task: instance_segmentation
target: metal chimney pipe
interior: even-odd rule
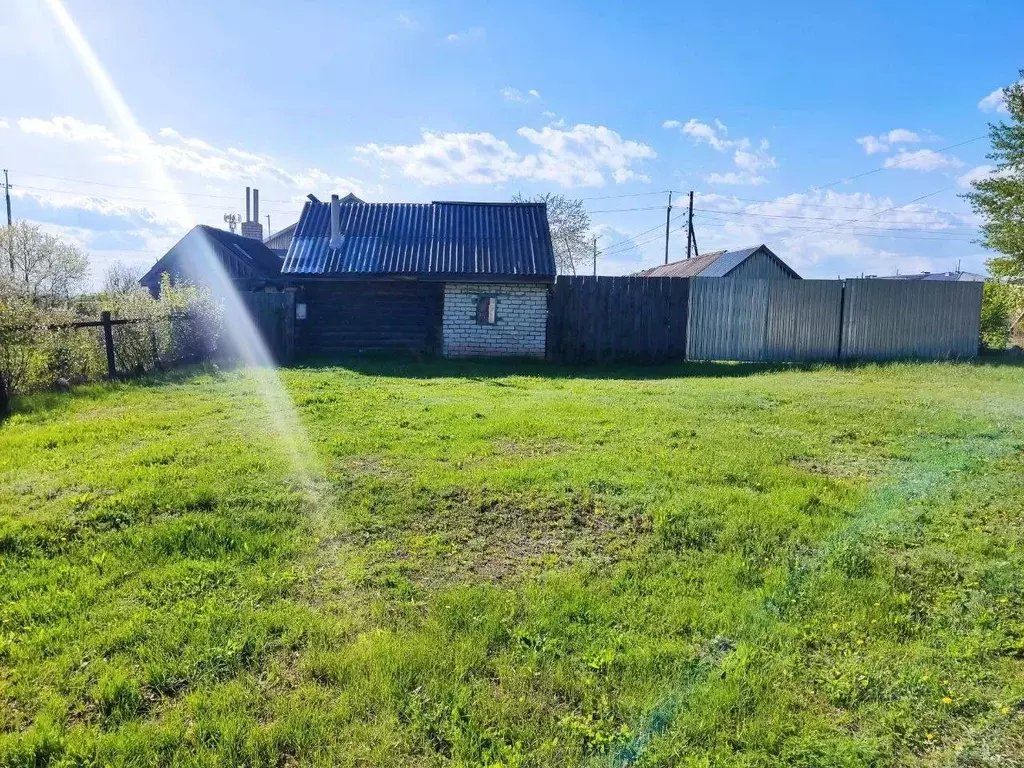
[[[253,193],[253,221],[258,223],[260,221],[259,214],[259,190],[254,188]]]
[[[331,233],[330,248],[339,248],[341,245],[340,216],[340,206],[338,194],[331,194],[330,211]]]
[[[245,221],[247,222],[251,221],[250,198],[250,187],[246,185],[246,216]]]

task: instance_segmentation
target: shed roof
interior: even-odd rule
[[[539,203],[434,202],[427,204],[353,202],[339,207],[342,242],[339,248],[331,248],[330,203],[306,202],[282,268],[282,274],[294,277],[373,278],[401,277],[425,279],[512,280],[552,281],[556,272],[545,204]]]
[[[761,244],[731,251],[725,250],[710,252],[690,259],[673,262],[641,271],[637,276],[654,277],[725,277],[754,254],[761,252],[774,260],[794,279],[800,279],[799,275],[765,245]]]
[[[210,250],[222,260],[237,260],[253,272],[266,279],[273,279],[279,276],[282,260],[260,240],[243,236],[207,225],[197,225],[182,237],[140,280],[140,284],[147,286],[158,284],[162,273],[171,270],[173,261],[182,264],[193,258],[201,260],[208,259]]]

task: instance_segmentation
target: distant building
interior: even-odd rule
[[[727,250],[714,251],[688,259],[669,263],[638,272],[636,276],[647,277],[717,277],[783,279],[802,279],[799,275],[765,245],[760,245],[731,251]]]
[[[255,237],[248,237],[205,225],[197,225],[179,240],[138,282],[155,296],[159,296],[161,277],[166,272],[172,282],[209,283],[209,266],[212,257],[217,259],[225,274],[236,288],[246,291],[262,290],[276,285],[280,276],[282,259]]]
[[[276,253],[283,259],[287,252],[294,237],[298,222],[296,222],[276,232],[271,234],[264,240],[264,244]],[[339,199],[340,204],[362,203],[366,202],[351,193]],[[319,200],[313,195],[306,196],[313,202],[319,202]]]
[[[924,272],[913,274],[885,276],[870,275],[866,276],[870,278],[896,280],[923,281],[962,282],[984,282],[987,278],[979,274],[961,271],[939,272],[938,273]]]

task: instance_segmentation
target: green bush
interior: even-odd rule
[[[98,320],[101,311],[110,311],[112,318],[138,321],[113,326],[115,366],[119,372],[135,374],[159,368],[210,359],[218,354],[223,311],[221,305],[208,290],[191,285],[173,286],[165,279],[158,300],[142,289],[103,294],[58,305],[34,302],[9,286],[0,286],[0,413],[6,412],[11,397],[17,394],[101,379],[106,373],[106,354],[102,327],[62,328],[77,322]]]
[[[989,281],[984,284],[981,320],[981,344],[983,348],[993,350],[1005,349],[1010,338],[1010,325],[1024,309],[1024,286]]]

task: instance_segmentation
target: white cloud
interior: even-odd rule
[[[1004,178],[1010,174],[1009,169],[1005,169],[1002,171],[997,171],[994,165],[984,164],[975,167],[958,177],[957,182],[960,187],[967,189],[971,188],[973,182],[993,178]]]
[[[556,113],[555,113],[551,111],[545,111],[541,113],[543,117],[551,119],[553,119],[557,117]]]
[[[771,155],[769,142],[762,138],[756,150],[748,137],[728,138],[728,128],[718,117],[713,120],[714,126],[691,117],[684,125],[676,120],[668,120],[663,123],[664,128],[678,128],[697,143],[706,143],[718,152],[733,151],[734,171],[712,173],[706,177],[707,183],[718,184],[747,185],[760,185],[769,181],[760,171],[778,168],[778,161]]]
[[[417,22],[412,17],[406,13],[403,12],[396,15],[396,21],[401,25],[407,28],[413,28],[417,26]]]
[[[35,118],[23,118],[18,121],[18,126],[22,132],[47,138],[56,139],[71,143],[96,143],[108,149],[118,150],[124,148],[125,142],[115,133],[102,125],[86,123],[72,117],[56,117],[46,120]]]
[[[883,167],[888,168],[899,168],[905,170],[913,170],[927,172],[945,168],[961,167],[965,164],[957,157],[923,149],[915,151],[900,150],[897,154],[886,158]]]
[[[866,154],[870,155],[888,151],[889,147],[884,141],[870,135],[862,137],[856,139],[857,143],[861,144],[864,148]]]
[[[706,142],[716,150],[722,152],[735,148],[744,150],[750,148],[750,141],[746,138],[735,140],[725,138],[728,130],[724,124],[716,118],[714,122],[717,127],[713,127],[694,118],[690,118],[681,128],[682,132],[694,139],[697,143]]]
[[[647,145],[624,139],[616,132],[603,126],[579,124],[568,130],[550,124],[539,130],[527,127],[520,128],[517,133],[540,150],[525,154],[513,149],[509,143],[487,132],[473,133],[456,132],[441,134],[424,131],[419,145],[380,145],[373,143],[356,148],[358,153],[398,165],[404,174],[428,185],[463,183],[482,184],[500,183],[513,179],[549,180],[565,187],[604,185],[608,174],[616,183],[650,180],[632,166],[639,162],[656,157],[655,151]]]
[[[924,140],[918,133],[905,129],[898,129],[889,130],[887,137],[889,142],[893,144],[900,143],[918,143]]]
[[[895,144],[919,143],[925,140],[921,135],[909,129],[897,128],[891,130],[887,133],[876,136],[866,136],[855,139],[862,146],[868,155],[889,151]]]
[[[166,127],[159,130],[156,138],[146,137],[152,152],[167,169],[193,174],[213,181],[251,181],[269,179],[305,192],[330,190],[361,191],[364,186],[357,180],[328,174],[316,168],[294,171],[283,168],[270,157],[234,147],[221,149],[199,138],[185,136],[174,128]],[[96,158],[106,163],[127,166],[139,161],[136,152],[105,126],[85,123],[72,117],[55,117],[48,120],[24,117],[18,121],[19,128],[25,133],[74,144],[88,144],[112,151]]]
[[[727,172],[725,173],[711,173],[706,178],[707,182],[712,184],[743,185],[758,186],[768,182],[767,178],[757,174],[746,172]]]
[[[485,30],[481,27],[473,27],[466,30],[451,33],[446,36],[446,41],[453,44],[471,42],[482,40],[485,35]]]
[[[5,129],[9,127],[9,125],[8,121],[4,118],[0,118],[0,129]]]
[[[1008,109],[1005,102],[1005,88],[998,88],[979,101],[977,105],[980,110],[987,112],[1008,113]]]
[[[737,149],[734,153],[734,162],[736,167],[751,174],[766,168],[776,168],[778,164],[776,160],[769,152],[770,147],[767,140],[762,139],[756,152],[743,149]]]
[[[524,103],[526,100],[518,89],[510,87],[503,87],[500,92],[505,100],[516,103]]]
[[[500,91],[505,100],[516,103],[524,103],[528,101],[528,98],[524,96],[517,88],[509,87],[504,87]],[[533,99],[540,99],[540,93],[535,89],[531,89],[527,91],[527,96]]]
[[[967,245],[976,232],[976,222],[955,212],[921,203],[897,207],[891,198],[863,193],[848,194],[826,191],[789,195],[759,202],[750,202],[728,195],[709,193],[697,197],[695,226],[703,250],[764,242],[806,277],[869,274],[893,274],[896,270],[915,271],[951,267],[909,255],[919,247],[901,248],[905,238],[927,238]],[[921,240],[918,246],[937,246]]]

